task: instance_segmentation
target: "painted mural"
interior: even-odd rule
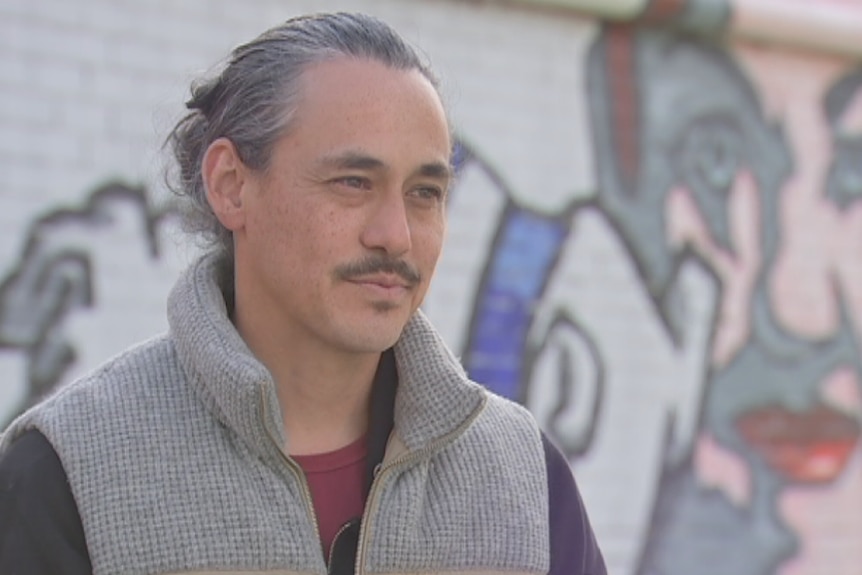
[[[170,209],[155,209],[143,188],[120,183],[110,183],[98,187],[78,206],[52,209],[32,223],[20,257],[0,282],[0,374],[4,383],[0,388],[0,428],[5,427],[13,416],[60,386],[128,346],[153,336],[165,328],[164,311],[167,294],[184,261],[174,235],[179,226]]]
[[[862,570],[862,450],[859,446],[862,392],[862,60],[728,37],[722,33],[746,15],[721,2],[665,0],[639,3],[641,24],[609,23],[601,26],[589,47],[583,80],[590,123],[582,128],[591,142],[595,190],[574,190],[568,202],[542,202],[547,190],[514,188],[505,164],[486,154],[470,131],[462,131],[453,157],[458,176],[449,201],[449,238],[425,307],[473,378],[527,406],[570,460],[613,575],[857,575]],[[144,188],[114,183],[95,188],[79,205],[51,207],[31,224],[24,247],[0,282],[0,428],[18,412],[117,351],[164,330],[164,300],[187,257],[173,240],[176,223],[170,208],[156,209]],[[754,16],[762,17],[769,2],[757,2]]]
[[[678,27],[607,25],[590,50],[586,77],[597,183],[595,192],[552,214],[524,199],[543,192],[509,188],[503,167],[484,157],[464,133],[456,158],[460,176],[450,204],[450,234],[459,248],[443,253],[442,274],[465,276],[446,285],[444,298],[432,295],[429,313],[442,322],[470,374],[499,393],[526,403],[570,458],[612,573],[623,575],[789,575],[860,572],[861,562],[862,456],[859,449],[862,301],[862,70],[859,62],[741,42],[730,44],[680,34]],[[468,293],[467,321],[446,320],[454,301]]]

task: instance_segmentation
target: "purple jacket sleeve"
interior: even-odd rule
[[[602,554],[598,546],[577,486],[568,463],[562,454],[543,433],[542,439],[545,452],[548,477],[551,562],[550,575],[608,575]]]

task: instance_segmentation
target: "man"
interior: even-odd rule
[[[432,74],[396,33],[379,21],[362,15],[336,14],[294,19],[235,50],[219,76],[195,86],[187,114],[169,138],[179,165],[179,191],[194,206],[189,225],[213,238],[213,248],[180,278],[168,299],[169,333],[131,349],[21,416],[4,432],[0,452],[0,573],[194,573],[217,572],[341,573],[474,572],[604,574],[605,566],[566,462],[524,410],[471,382],[419,309],[440,252],[445,227],[444,206],[450,175],[451,134]]]

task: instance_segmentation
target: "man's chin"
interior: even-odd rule
[[[377,321],[368,321],[356,324],[351,333],[346,335],[343,341],[346,347],[357,353],[379,353],[394,346],[400,337],[406,321],[396,321],[393,316],[387,322]]]

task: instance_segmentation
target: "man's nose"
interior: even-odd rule
[[[370,249],[381,250],[394,257],[400,256],[409,251],[412,246],[410,225],[404,198],[400,192],[393,192],[383,195],[372,209],[363,231],[361,240],[364,246]]]

